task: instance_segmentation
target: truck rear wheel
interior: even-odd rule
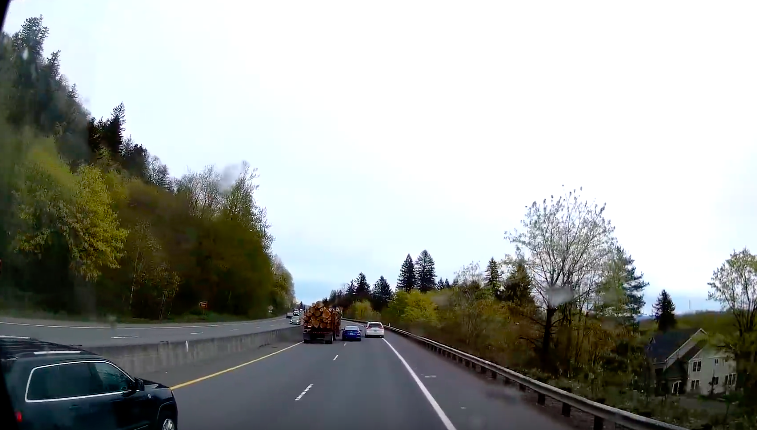
[[[332,344],[334,340],[334,334],[332,333],[326,340],[325,344]]]

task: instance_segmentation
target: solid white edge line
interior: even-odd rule
[[[455,426],[451,422],[442,409],[430,393],[425,386],[402,356],[399,353],[385,338],[381,338],[391,349],[403,364],[421,390],[426,398],[445,426],[446,430],[456,430]]]

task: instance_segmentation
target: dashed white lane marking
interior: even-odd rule
[[[428,401],[443,423],[447,430],[456,430],[455,426],[452,423],[441,408],[422,382],[404,359],[399,353],[386,339],[381,339],[387,344],[400,360],[403,364],[421,390]]]
[[[190,335],[198,335],[202,333],[203,332],[191,332]]]
[[[308,391],[313,385],[314,384],[309,384],[306,389],[296,398],[295,397],[295,401],[299,401]]]
[[[332,361],[335,361],[338,357],[340,355],[337,354]]]
[[[239,329],[233,328],[235,329],[231,329],[231,331],[236,331]]]
[[[133,338],[137,338],[140,336],[113,336],[110,338],[115,339],[126,339]]]
[[[344,345],[345,347],[347,344],[347,342],[345,342]]]

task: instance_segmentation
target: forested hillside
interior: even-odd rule
[[[0,62],[0,209],[1,304],[4,309],[42,310],[54,313],[121,316],[156,320],[200,312],[199,302],[208,301],[208,312],[245,317],[261,317],[290,308],[293,298],[293,279],[280,259],[272,253],[273,239],[264,208],[255,199],[257,171],[244,161],[236,167],[237,177],[229,179],[213,166],[175,178],[154,154],[125,134],[126,109],[123,104],[115,106],[108,117],[96,118],[82,106],[76,86],[60,73],[65,53],[43,50],[48,31],[41,17],[27,19],[18,33],[4,34]],[[165,123],[164,127],[183,127],[187,125]]]

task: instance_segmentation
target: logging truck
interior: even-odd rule
[[[332,344],[335,339],[340,335],[341,317],[341,309],[337,308],[330,308],[326,306],[321,302],[317,302],[306,310],[302,316],[303,334],[303,343],[310,343],[316,340],[322,340],[327,344]]]

